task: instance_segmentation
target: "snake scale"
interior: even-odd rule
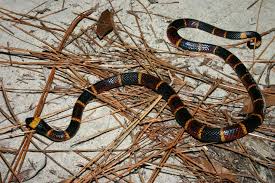
[[[232,141],[238,139],[255,130],[263,122],[264,118],[265,102],[262,94],[257,84],[245,66],[234,54],[222,47],[215,45],[204,43],[190,41],[183,38],[178,34],[178,30],[182,28],[194,28],[222,37],[230,39],[242,39],[253,38],[246,43],[249,49],[258,48],[261,44],[261,36],[256,32],[251,31],[241,32],[228,31],[220,29],[209,24],[193,19],[178,19],[169,24],[167,31],[167,36],[171,43],[177,47],[186,50],[197,52],[201,52],[210,53],[218,56],[223,59],[226,63],[230,65],[235,72],[246,89],[251,99],[253,106],[253,111],[244,119],[238,123],[228,126],[220,128],[216,128],[208,126],[194,118],[190,113],[180,98],[175,91],[169,84],[154,76],[140,72],[134,72],[124,73],[104,79],[86,88],[77,100],[73,108],[71,121],[66,130],[62,131],[56,130],[51,127],[42,119],[38,117],[31,117],[26,119],[27,126],[36,131],[37,133],[57,142],[65,141],[73,137],[77,132],[81,123],[81,119],[85,106],[100,93],[119,87],[129,85],[139,85],[150,89],[161,95],[164,100],[166,101],[179,125],[183,127],[187,133],[199,140],[205,142],[213,142],[220,143]]]

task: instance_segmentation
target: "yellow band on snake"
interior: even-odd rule
[[[41,118],[37,117],[35,117],[31,123],[28,125],[33,129],[35,129],[41,120]]]

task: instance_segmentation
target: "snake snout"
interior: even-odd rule
[[[34,119],[34,117],[28,117],[30,118],[26,118],[25,121],[28,126],[29,126],[29,125]]]

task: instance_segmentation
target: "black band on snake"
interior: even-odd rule
[[[122,86],[129,85],[139,85],[144,86],[160,94],[167,103],[175,117],[176,121],[192,136],[197,139],[204,142],[215,142],[219,143],[232,141],[238,139],[255,130],[263,122],[264,118],[265,103],[261,92],[253,78],[244,65],[237,57],[227,50],[219,46],[203,43],[189,41],[180,37],[177,32],[179,29],[188,27],[195,28],[208,32],[215,35],[231,39],[238,39],[255,38],[255,41],[250,40],[247,44],[250,49],[259,47],[261,43],[261,37],[258,33],[250,31],[246,32],[235,32],[222,30],[206,23],[191,19],[179,19],[174,21],[168,26],[167,33],[168,39],[176,46],[185,50],[210,53],[217,55],[226,61],[234,70],[247,90],[253,104],[253,112],[247,115],[245,119],[239,123],[221,128],[216,128],[208,126],[196,120],[190,113],[174,90],[170,85],[156,77],[148,74],[137,72],[125,73],[102,80],[98,82],[86,89],[77,100],[74,106],[71,121],[69,125],[65,131],[58,131],[49,126],[43,119],[30,117],[26,119],[27,125],[38,133],[54,141],[64,141],[73,137],[77,132],[80,126],[82,114],[85,107],[95,96],[94,94],[98,94],[105,91]]]

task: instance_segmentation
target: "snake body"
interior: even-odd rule
[[[180,98],[171,86],[167,83],[154,76],[145,73],[135,72],[123,73],[119,75],[107,78],[96,83],[85,89],[76,102],[73,109],[71,121],[66,130],[62,131],[55,130],[46,123],[43,119],[31,117],[26,119],[27,126],[34,130],[39,134],[44,136],[54,141],[65,141],[73,137],[77,132],[80,126],[82,114],[85,107],[91,100],[95,98],[97,94],[119,87],[129,85],[138,85],[146,87],[161,95],[167,103],[175,117],[175,118],[179,125],[183,127],[190,135],[199,140],[205,142],[215,142],[219,143],[232,141],[238,139],[255,130],[263,122],[264,118],[265,103],[261,91],[253,78],[242,62],[237,57],[227,50],[219,46],[209,44],[190,41],[183,38],[178,34],[178,30],[182,28],[196,28],[215,35],[231,39],[241,39],[254,38],[255,40],[251,40],[247,42],[247,45],[250,49],[259,47],[261,43],[261,36],[256,32],[249,31],[245,32],[240,32],[226,31],[203,22],[192,19],[178,19],[169,24],[167,31],[167,37],[176,47],[191,51],[211,53],[220,57],[228,64],[231,66],[247,90],[253,105],[253,110],[245,119],[238,123],[228,126],[220,128],[214,128],[198,121],[192,116]]]

